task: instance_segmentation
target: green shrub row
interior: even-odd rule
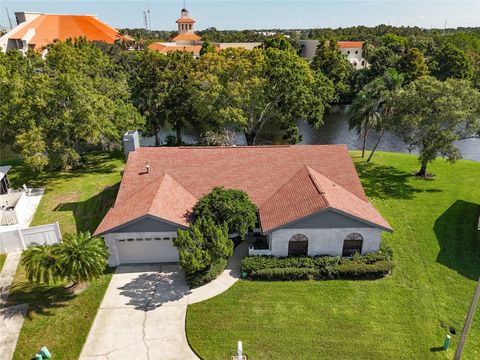
[[[241,269],[250,279],[265,280],[289,280],[312,279],[371,279],[383,277],[391,272],[394,266],[391,260],[392,253],[389,248],[383,247],[379,251],[370,253],[365,255],[355,254],[350,258],[333,257],[329,256],[305,257],[290,257],[278,258],[271,256],[253,256],[247,257],[242,260]]]
[[[194,287],[202,285],[207,283],[215,279],[223,272],[226,267],[227,263],[227,259],[220,259],[212,265],[209,269],[197,272],[196,274],[186,276],[186,280],[189,286]]]
[[[294,267],[292,268],[286,267],[288,268],[269,268],[263,269],[253,272],[250,276],[251,279],[260,280],[309,280],[319,278],[319,270],[312,268],[298,268]]]

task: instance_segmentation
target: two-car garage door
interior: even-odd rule
[[[173,243],[172,238],[167,237],[163,238],[130,238],[117,240],[117,249],[120,264],[137,263],[171,262],[178,262],[179,260],[178,252]]]

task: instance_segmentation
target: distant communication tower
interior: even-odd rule
[[[143,12],[143,16],[144,28],[147,30],[151,30],[150,10],[148,7],[147,10]]]

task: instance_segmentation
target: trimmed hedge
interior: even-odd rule
[[[250,279],[261,280],[297,280],[320,279],[371,279],[383,277],[391,272],[394,266],[391,260],[391,250],[382,248],[381,250],[364,255],[355,254],[350,258],[333,257],[329,256],[305,257],[290,257],[278,258],[271,256],[253,256],[247,257],[242,260],[241,269]]]
[[[221,259],[213,264],[210,269],[204,270],[196,273],[192,275],[186,276],[186,281],[190,287],[194,287],[202,285],[207,283],[215,279],[225,270],[227,263],[227,259]]]
[[[373,263],[369,263],[357,262],[353,261],[349,263],[345,263],[337,265],[333,270],[330,278],[345,279],[375,279],[383,277],[389,274],[393,270],[394,264],[389,260],[383,260]]]
[[[262,269],[255,272],[250,276],[251,279],[270,280],[309,280],[314,279],[319,277],[319,270],[312,268],[268,268],[266,269]]]

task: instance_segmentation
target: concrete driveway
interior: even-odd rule
[[[123,265],[118,267],[112,278],[82,352],[80,359],[85,360],[159,359],[165,360],[174,359],[189,360],[198,358],[188,346],[185,333],[185,318],[188,301],[189,290],[184,281],[184,274],[180,266],[176,264],[154,264],[152,265]]]

